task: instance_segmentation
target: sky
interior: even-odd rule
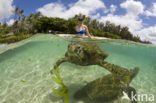
[[[104,22],[109,21],[117,25],[126,26],[129,28],[130,32],[132,32],[134,36],[138,36],[143,40],[147,40],[153,43],[154,44],[156,44],[156,0],[0,0],[0,22],[6,21],[10,25],[14,22],[13,17],[13,15],[12,11],[14,10],[16,6],[24,10],[24,15],[28,16],[32,13],[41,12],[42,15],[50,17],[58,17],[67,19],[74,16],[76,14],[77,14],[81,13],[91,17],[92,19],[96,19],[101,22]]]

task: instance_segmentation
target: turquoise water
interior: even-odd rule
[[[0,50],[2,52],[0,55],[0,103],[63,103],[62,99],[56,97],[52,95],[52,88],[58,88],[58,85],[54,83],[51,79],[50,69],[52,69],[54,64],[59,58],[63,57],[67,49],[69,42],[66,40],[55,36],[49,35],[39,35],[12,45],[7,47],[5,51]],[[134,87],[138,94],[153,94],[155,97],[156,95],[156,47],[143,45],[127,42],[114,42],[109,41],[105,42],[96,42],[99,46],[109,53],[109,55],[106,61],[128,68],[140,67],[139,73],[136,78],[132,81],[130,85]],[[84,66],[75,65],[70,63],[64,63],[60,65],[61,75],[65,84],[68,88],[70,93],[69,96],[69,100],[73,103],[93,103],[90,101],[78,101],[74,100],[73,95],[76,91],[85,85],[89,82],[110,73],[106,70],[96,65],[84,67]],[[113,102],[115,103],[128,103],[127,101],[119,99]],[[140,102],[138,103],[149,103],[151,102]],[[151,103],[156,103],[156,101],[152,101]]]

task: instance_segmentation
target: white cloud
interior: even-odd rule
[[[36,10],[40,12],[45,16],[52,17],[59,17],[68,19],[69,18],[75,15],[75,14],[79,14],[80,13],[84,14],[88,16],[91,16],[96,13],[97,10],[102,8],[105,9],[105,7],[104,3],[100,0],[79,0],[75,3],[71,4],[69,4],[69,9],[62,4],[60,3],[51,3],[47,4],[42,7]]]
[[[117,6],[116,6],[112,4],[110,7],[110,12],[112,13],[116,11]]]
[[[125,26],[129,27],[129,30],[134,33],[134,32],[142,27],[142,20],[139,20],[131,18],[129,15],[117,16],[119,15],[108,14],[108,15],[101,18],[100,21],[104,22],[109,21],[117,25]]]
[[[104,22],[109,21],[115,23],[117,25],[125,26],[129,27],[129,29],[132,33],[136,33],[134,32],[142,28],[143,27],[142,25],[142,21],[139,17],[139,14],[142,14],[144,10],[144,6],[141,2],[132,0],[128,0],[120,4],[120,7],[126,10],[126,14],[124,15],[117,15],[109,14],[106,16],[101,17],[100,21]]]
[[[98,19],[100,17],[100,13],[96,13],[98,14],[92,16],[92,19]]]
[[[118,6],[111,4],[109,8],[105,8],[103,12],[104,13],[111,13],[111,14],[115,12],[117,8],[117,7]]]
[[[156,16],[156,3],[153,3],[151,8],[150,9],[145,11],[145,14],[148,16]]]
[[[151,26],[147,28],[141,29],[143,30],[137,31],[137,32],[142,39],[142,40],[146,40],[150,41],[154,44],[156,44],[156,24],[155,26]]]
[[[10,19],[7,23],[9,26],[14,25],[12,24],[16,21],[14,19]]]
[[[13,1],[14,0],[0,0],[0,21],[4,20],[2,19],[8,18],[13,14],[12,11],[14,10]]]
[[[120,4],[121,8],[125,8],[126,10],[128,15],[138,16],[136,15],[140,14],[144,12],[144,6],[140,1],[128,0],[127,1]]]
[[[142,20],[139,16],[140,14],[144,14],[144,7],[145,7],[141,2],[132,0],[128,0],[120,4],[120,7],[126,10],[126,14],[124,15],[117,15],[109,14],[106,16],[101,17],[99,20],[103,22],[109,21],[115,23],[117,25],[125,26],[129,27],[129,29],[135,36],[138,35],[141,39],[142,40],[147,40],[153,43],[154,44],[156,44],[156,25],[154,26],[152,26],[147,28],[143,28],[144,25]],[[154,12],[154,8],[155,8],[156,8],[156,5],[155,7],[153,6],[152,12],[154,13],[155,12],[155,14],[152,15],[156,15],[156,12],[155,10]]]

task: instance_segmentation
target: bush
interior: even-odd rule
[[[18,34],[14,35],[7,36],[0,38],[0,43],[13,43],[24,39],[28,38],[32,36],[32,34],[22,34],[22,32],[20,36],[19,34],[17,35]]]
[[[111,38],[114,39],[121,39],[121,37],[112,33],[108,32],[104,32],[97,29],[93,29],[92,32],[94,36],[105,37]]]
[[[106,37],[114,39],[121,39],[121,37],[112,33],[106,32],[105,33]]]

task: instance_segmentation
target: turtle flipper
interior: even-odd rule
[[[61,63],[66,62],[69,60],[67,59],[69,58],[65,57],[60,59],[54,64],[54,69],[57,69]],[[49,72],[52,74],[54,73],[52,71],[53,69]]]
[[[66,62],[69,60],[67,59],[69,58],[65,57],[60,59],[54,64],[54,69],[58,68],[61,63]]]
[[[127,92],[129,99],[130,97],[131,103],[137,103],[137,95],[135,94],[137,94],[135,89],[132,87],[127,87],[126,90],[126,94]],[[132,94],[133,96],[136,98],[132,98]]]
[[[118,75],[116,76],[121,76],[129,74],[131,72],[129,70],[123,67],[109,63],[105,61],[102,61],[102,63],[101,61],[99,65],[103,67],[109,71],[113,74]]]
[[[139,71],[139,68],[138,67],[134,67],[136,68],[129,70],[132,72],[131,76],[131,80],[136,77]]]

